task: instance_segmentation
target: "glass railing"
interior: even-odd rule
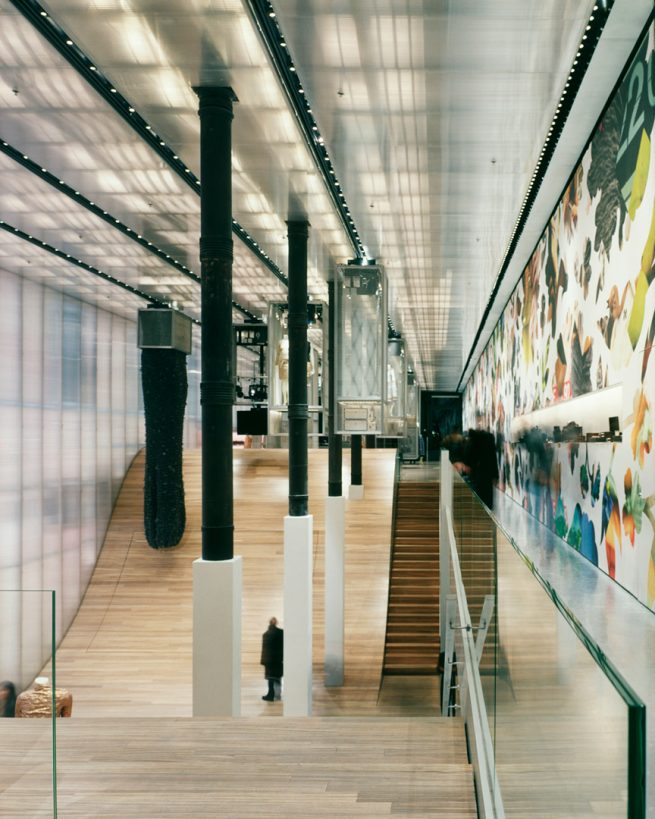
[[[450,711],[471,720],[473,686],[477,684],[484,704],[480,709],[491,757],[489,773],[476,771],[476,778],[486,777],[486,783],[475,781],[480,801],[480,783],[491,793],[491,816],[572,818],[596,815],[642,819],[645,815],[645,706],[549,584],[458,475],[453,474],[452,533],[457,548],[450,567],[451,582],[448,601],[456,664],[451,670]],[[458,605],[456,615],[458,573],[467,603],[467,613]],[[475,661],[466,649],[466,639],[475,647]],[[472,746],[478,753],[481,740],[475,739]]]
[[[56,775],[56,720],[54,715],[61,706],[56,704],[55,667],[55,593],[51,591],[20,591],[0,590],[0,676],[3,682],[0,686],[0,711],[5,718],[0,720],[0,747],[2,751],[2,763],[0,773],[0,816],[57,816]]]

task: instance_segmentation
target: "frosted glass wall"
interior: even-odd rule
[[[0,672],[0,679],[11,679],[19,688],[28,684],[50,654],[50,611],[34,611],[48,596],[3,594],[1,590],[56,589],[56,636],[58,641],[73,619],[96,562],[115,499],[126,470],[141,443],[139,412],[139,353],[136,347],[136,323],[33,282],[0,271],[0,474]]]

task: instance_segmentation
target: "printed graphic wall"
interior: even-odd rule
[[[487,427],[496,433],[502,489],[650,607],[655,607],[655,454],[653,450],[653,414],[655,403],[655,354],[651,354],[655,329],[655,150],[653,146],[655,113],[655,29],[651,24],[537,246],[471,378],[464,396],[464,422],[473,427],[476,410],[483,411]],[[553,443],[526,418],[522,432],[516,432],[522,416],[559,403],[574,417],[579,395],[594,394],[593,406],[602,408],[609,395],[618,395],[617,409],[622,435],[621,441]]]

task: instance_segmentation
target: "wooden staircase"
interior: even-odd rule
[[[477,629],[482,613],[485,598],[489,595],[495,598],[496,594],[494,534],[494,525],[486,510],[467,485],[456,481],[453,487],[453,526],[458,548],[460,567],[472,625]],[[494,608],[489,625],[480,664],[480,673],[494,672],[497,622],[496,612]]]
[[[435,475],[435,481],[403,480],[401,470],[401,479],[396,488],[396,511],[393,535],[388,607],[383,674],[388,675],[437,675],[440,649],[439,632],[439,485]]]

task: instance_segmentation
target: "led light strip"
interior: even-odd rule
[[[5,141],[0,139],[0,151],[49,184],[54,188],[79,204],[99,218],[134,241],[166,263],[171,265],[184,275],[196,282],[200,283],[200,277],[187,267],[167,254],[162,250],[89,199],[61,179]]]
[[[472,359],[478,342],[518,243],[558,142],[592,58],[607,20],[614,4],[614,0],[600,0],[594,6],[563,89],[533,173],[501,263],[499,272],[486,306],[457,386],[457,392],[461,391],[462,381]]]
[[[173,300],[165,300],[149,294],[67,253],[4,221],[0,219],[0,229],[27,242],[80,268],[151,303],[164,307],[170,307]],[[240,312],[246,317],[255,322],[261,322],[260,318],[236,301],[232,301],[233,308]],[[197,319],[189,317],[193,323],[199,325],[202,323]]]
[[[136,110],[82,50],[53,19],[45,9],[35,0],[10,0],[16,9],[31,23],[64,58],[112,107],[166,163],[182,179],[199,195],[200,189],[200,181],[166,142]],[[232,223],[233,232],[281,282],[288,286],[288,279],[269,256],[245,229],[233,218]]]
[[[271,3],[267,0],[247,0],[246,4],[256,25],[304,137],[350,240],[357,257],[366,257],[366,253],[333,166],[306,93],[288,49],[287,43],[278,23],[276,13]]]
[[[0,219],[0,228],[13,235],[25,241],[82,269],[151,303],[162,306],[168,306],[167,302],[156,297],[152,296],[125,282],[59,249],[8,223]],[[196,323],[200,323],[196,320],[192,319]]]

